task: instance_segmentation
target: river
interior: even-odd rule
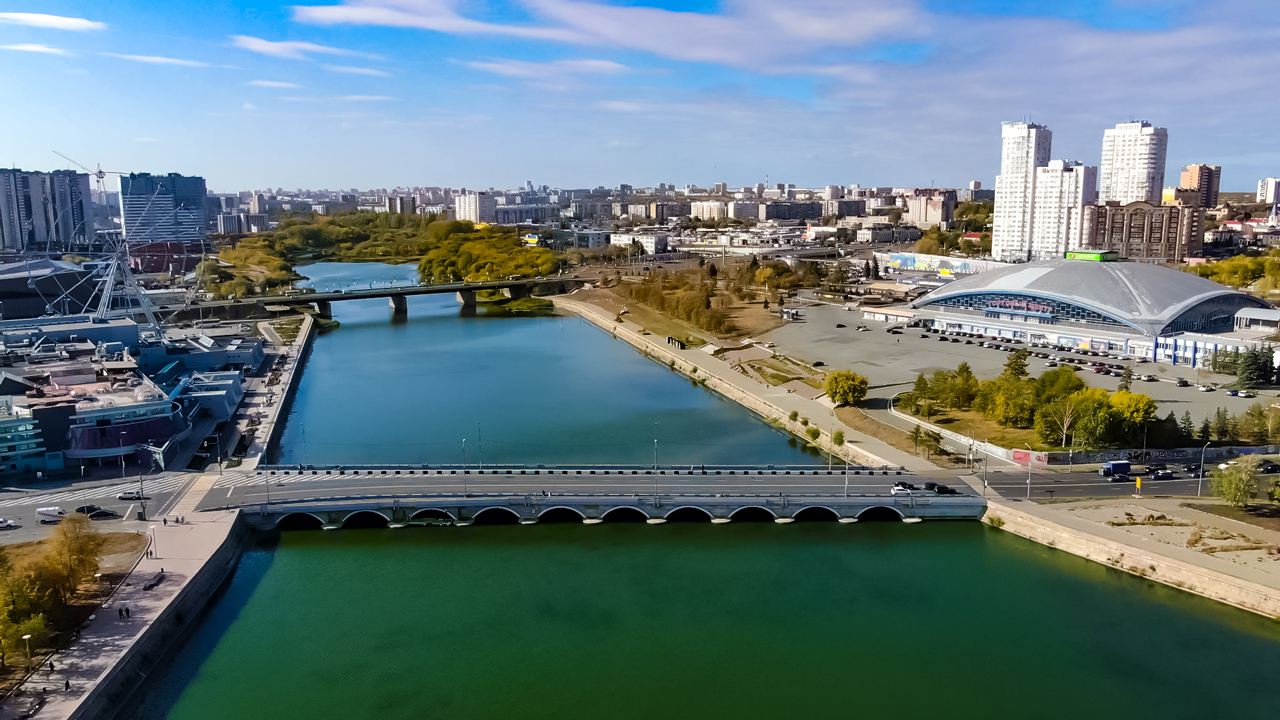
[[[255,536],[230,583],[171,663],[153,678],[133,717],[202,720],[206,718],[806,717],[1270,718],[1275,714],[1274,681],[1280,662],[1280,626],[1265,619],[1107,568],[973,522],[956,523],[568,525],[291,532]],[[450,297],[412,300],[408,322],[393,326],[382,302],[335,304],[342,328],[317,340],[285,433],[287,461],[300,461],[305,424],[307,461],[354,462],[389,456],[406,461],[454,461],[454,443],[483,423],[486,458],[645,462],[652,451],[651,422],[659,422],[659,451],[680,462],[706,456],[734,461],[785,462],[804,459],[784,435],[577,319],[463,318]],[[316,276],[387,272],[386,267],[303,268]]]

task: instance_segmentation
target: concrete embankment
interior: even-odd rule
[[[807,438],[806,431],[812,426],[821,432],[816,443],[836,456],[858,465],[901,467],[921,469],[915,459],[885,443],[863,435],[837,422],[816,422],[808,426],[789,418],[793,409],[802,416],[827,417],[831,408],[818,402],[763,386],[752,380],[738,375],[724,361],[697,350],[680,351],[649,339],[641,334],[642,329],[627,321],[615,322],[600,309],[589,304],[557,297],[552,299],[559,308],[581,317],[653,358],[690,377],[702,381],[707,387],[745,407],[758,415],[774,422],[799,437]],[[845,445],[833,445],[830,434],[837,430],[845,432]],[[776,397],[765,397],[771,389]]]
[[[1152,548],[1135,546],[1122,532],[1099,524],[1089,523],[1049,507],[1021,501],[989,500],[985,522],[1031,540],[1114,568],[1265,616],[1280,619],[1280,587],[1264,584],[1267,578],[1255,573],[1258,582],[1242,576],[1250,574],[1246,570],[1193,551],[1170,546],[1155,552]],[[1221,570],[1209,566],[1219,564]]]

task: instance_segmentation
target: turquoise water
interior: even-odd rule
[[[392,324],[386,300],[347,301],[332,304],[340,329],[316,338],[284,430],[277,461],[288,463],[462,463],[465,444],[468,463],[479,461],[481,439],[486,463],[653,463],[656,436],[658,464],[818,463],[820,458],[734,403],[700,387],[580,319],[466,316],[452,294],[409,298],[408,321]],[[417,275],[413,266],[319,264],[300,268],[318,288],[410,280]]]
[[[233,582],[180,654],[156,681],[136,717],[190,720],[236,717],[289,718],[504,718],[803,717],[1274,718],[1280,633],[1275,623],[1124,574],[974,523],[740,525],[568,525],[294,532],[245,554]]]

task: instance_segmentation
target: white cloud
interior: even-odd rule
[[[323,65],[322,67],[326,70],[337,73],[363,75],[381,77],[390,77],[391,73],[378,69],[361,67],[345,66]]]
[[[208,63],[182,59],[157,56],[149,56],[131,55],[111,53],[101,53],[104,55],[121,59],[151,64],[172,65],[190,67],[209,67]]]
[[[557,28],[505,25],[481,22],[462,17],[453,7],[451,0],[376,0],[368,3],[319,6],[293,6],[294,19],[300,22],[322,25],[372,25],[423,29],[455,34],[495,34],[536,39],[572,42],[581,40],[576,33]]]
[[[309,59],[308,55],[315,54],[361,57],[369,59],[382,59],[377,55],[367,54],[340,48],[299,41],[272,41],[248,36],[238,35],[230,37],[234,46],[257,53],[277,57],[291,59]]]
[[[560,76],[585,74],[596,75],[612,75],[624,73],[630,70],[628,66],[608,60],[584,59],[547,62],[535,62],[507,59],[494,59],[482,61],[469,61],[464,64],[475,69],[508,77],[521,78],[546,78]]]
[[[356,102],[371,102],[398,101],[400,98],[378,95],[348,95],[344,96],[322,97],[287,96],[280,98],[287,101],[300,102],[333,101]]]
[[[258,108],[256,106],[250,103],[245,103],[242,105],[242,109],[252,112]]]
[[[262,80],[254,80],[247,83],[248,85],[260,87],[294,89],[301,88],[301,85],[289,82]]]
[[[63,56],[74,57],[74,54],[64,50],[46,45],[36,44],[16,44],[14,45],[8,45],[0,46],[0,48],[17,51],[30,52],[48,54]]]
[[[78,18],[34,13],[18,13],[6,12],[0,14],[0,23],[4,23],[46,28],[74,31],[104,30],[107,26],[105,23]]]
[[[602,101],[597,104],[600,108],[613,112],[626,113],[640,112],[647,107],[640,103],[629,101]]]

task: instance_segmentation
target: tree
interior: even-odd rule
[[[873,256],[871,261],[872,279],[877,280],[881,279],[880,271],[880,267],[878,263],[878,259]]]
[[[1068,447],[1068,436],[1072,432],[1079,417],[1079,410],[1082,400],[1079,396],[1073,395],[1065,397],[1059,397],[1042,406],[1036,415],[1036,429],[1042,440],[1048,443],[1054,443],[1062,447]]]
[[[1030,355],[1029,351],[1025,349],[1019,349],[1010,355],[1005,364],[1001,377],[1011,379],[1022,379],[1028,376],[1028,359]]]
[[[845,442],[845,435],[843,430],[836,430],[832,437],[832,441],[834,445],[839,446],[843,446]]]
[[[1040,403],[1049,403],[1056,399],[1069,396],[1086,387],[1085,383],[1079,378],[1078,374],[1069,367],[1060,367],[1044,372],[1036,381],[1036,394]]]
[[[930,430],[924,433],[924,444],[928,455],[939,454],[944,454],[944,449],[942,445],[943,437],[939,432]]]
[[[50,541],[48,560],[50,565],[62,573],[68,586],[64,592],[69,597],[80,583],[97,572],[101,558],[101,551],[105,541],[85,514],[75,513],[59,523]]]
[[[1231,438],[1231,425],[1230,418],[1225,408],[1220,408],[1215,411],[1213,422],[1213,439],[1223,442],[1228,442]]]
[[[1198,440],[1206,443],[1210,441],[1212,432],[1209,418],[1206,415],[1201,425],[1198,436]]]
[[[961,362],[957,368],[952,378],[951,384],[952,388],[950,394],[953,406],[962,410],[970,408],[973,404],[978,392],[979,382],[967,362]]]
[[[1179,423],[1179,428],[1184,436],[1188,438],[1194,437],[1195,429],[1194,423],[1188,409],[1188,411],[1185,411]]]
[[[918,452],[920,446],[924,440],[924,435],[921,426],[917,425],[913,423],[913,428],[910,437],[917,452]]]
[[[1134,377],[1134,374],[1131,366],[1125,365],[1118,387],[1118,390],[1127,392],[1131,390]]]
[[[1099,388],[1089,388],[1074,394],[1078,398],[1077,419],[1074,432],[1078,445],[1088,447],[1098,447],[1111,444],[1117,435],[1122,422],[1111,403],[1107,392]]]
[[[847,370],[840,370],[829,374],[825,383],[825,389],[829,398],[838,405],[857,405],[866,397],[869,387],[868,381],[865,377]]]
[[[872,275],[872,268],[870,260],[866,260],[864,263],[863,273],[863,277],[867,279],[871,279]]]
[[[718,269],[714,263],[709,263],[707,266],[707,274],[710,279],[715,280],[718,275]]]
[[[1246,456],[1240,460],[1238,464],[1229,466],[1225,469],[1214,472],[1211,477],[1211,491],[1237,509],[1244,507],[1254,499],[1257,489],[1259,458],[1255,456]]]

